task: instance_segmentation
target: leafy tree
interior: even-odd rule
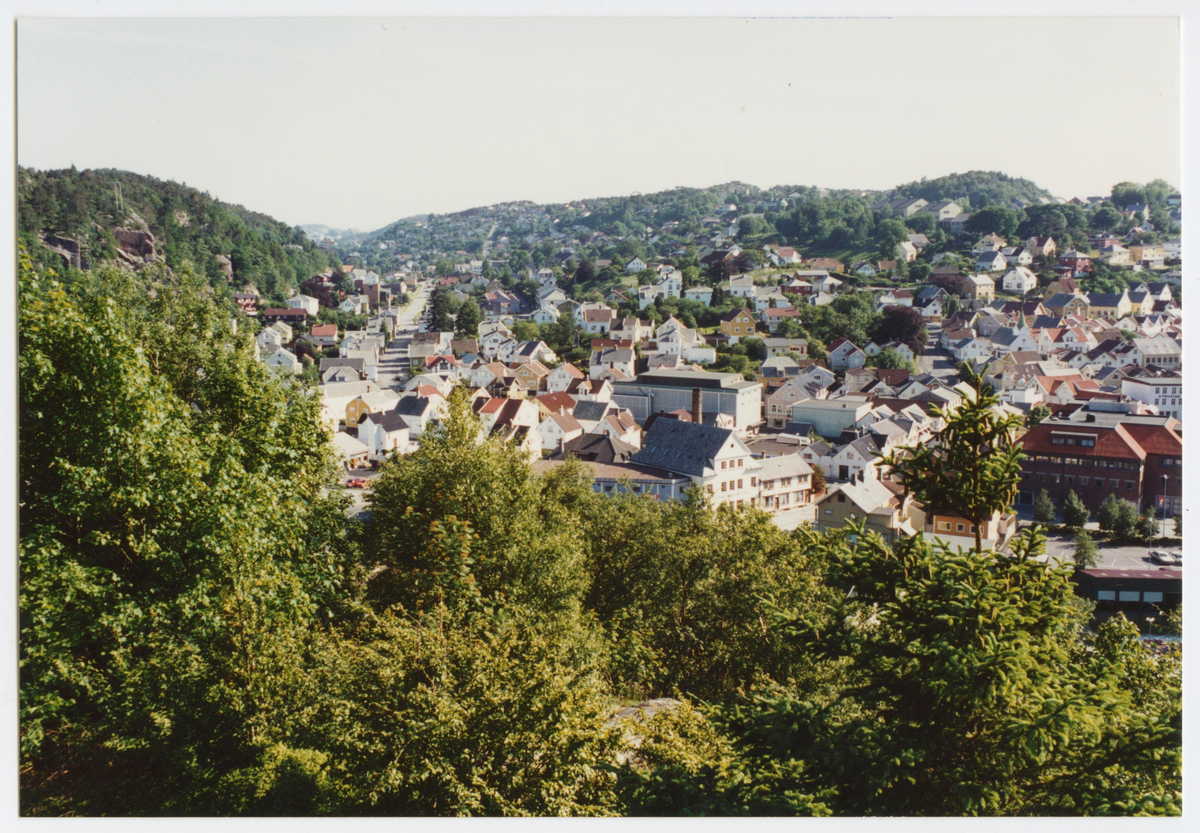
[[[1116,498],[1114,494],[1110,493],[1097,512],[1097,519],[1100,529],[1106,531],[1113,531],[1116,527],[1120,511],[1120,501]]]
[[[479,306],[474,298],[469,298],[459,306],[455,322],[454,332],[458,338],[475,338],[479,332],[479,326],[482,321],[483,316]]]
[[[928,280],[931,274],[932,268],[928,262],[918,260],[908,265],[908,277],[911,282],[918,284],[925,284]]]
[[[738,342],[744,347],[747,357],[755,361],[764,361],[767,357],[767,349],[763,339],[756,337],[747,337]]]
[[[1175,537],[1182,538],[1183,534],[1183,522],[1182,515],[1177,514],[1173,516],[1173,531]]]
[[[866,364],[870,367],[892,369],[908,369],[911,373],[915,373],[916,369],[914,364],[892,348],[887,348],[882,350],[876,355],[868,357]]]
[[[818,464],[810,464],[813,471],[811,478],[812,488],[812,493],[817,494],[824,492],[827,486],[827,482],[825,476],[823,468]]]
[[[898,341],[906,345],[918,355],[924,352],[927,335],[924,318],[919,311],[913,308],[899,305],[892,305],[884,308],[882,314],[872,332],[872,338],[877,343],[884,343],[890,341]]]
[[[533,322],[525,320],[514,321],[511,329],[514,339],[519,341],[538,340],[540,337],[540,330],[537,324]]]
[[[1037,404],[1026,415],[1025,423],[1026,427],[1034,427],[1051,415],[1051,410],[1046,406],[1042,404]]]
[[[1020,219],[1018,212],[1008,208],[991,206],[980,209],[973,213],[967,223],[967,229],[973,233],[984,235],[993,233],[1007,240],[1015,235]]]
[[[1000,400],[982,378],[986,368],[978,373],[965,363],[959,367],[972,391],[956,412],[947,413],[935,408],[931,414],[946,421],[937,444],[902,448],[883,458],[883,463],[930,513],[956,513],[975,525],[976,550],[982,548],[980,529],[984,523],[991,521],[995,512],[1007,510],[1016,494],[1019,485],[1021,450],[1014,442],[1014,434],[1020,426],[1020,418],[1015,415],[1000,418],[994,409]]]
[[[432,292],[429,301],[429,309],[430,319],[429,330],[436,332],[454,332],[454,321],[455,301],[448,288],[444,287],[439,287]]]
[[[1072,489],[1063,501],[1062,512],[1064,524],[1071,528],[1082,528],[1090,518],[1090,511],[1076,493]]]
[[[908,230],[903,221],[893,218],[888,218],[879,221],[876,227],[876,239],[878,243],[878,250],[881,258],[890,259],[896,257],[896,246],[907,239]]]
[[[1073,562],[1078,569],[1085,569],[1093,567],[1099,562],[1098,549],[1092,537],[1085,530],[1081,529],[1074,538]]]
[[[1050,524],[1055,523],[1056,517],[1056,508],[1047,490],[1042,488],[1035,498],[1033,514],[1034,521],[1041,523]]]

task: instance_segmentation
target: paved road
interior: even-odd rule
[[[397,322],[397,331],[379,358],[376,383],[382,388],[398,388],[408,380],[409,360],[408,346],[411,342],[412,335],[417,329],[417,321],[424,309],[430,295],[429,286],[423,283],[406,309],[401,312]]]
[[[957,376],[957,362],[951,354],[939,346],[942,331],[940,324],[929,324],[928,329],[928,338],[924,355],[918,357],[917,366],[919,371],[925,373],[931,373],[939,377]]]

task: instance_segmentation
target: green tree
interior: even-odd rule
[[[1086,531],[1081,529],[1074,538],[1073,562],[1078,569],[1085,569],[1093,567],[1098,563],[1099,559],[1097,546],[1092,538]]]
[[[1013,440],[1021,420],[1016,416],[999,417],[995,409],[1000,400],[982,378],[986,368],[977,373],[965,363],[959,367],[972,391],[954,414],[935,409],[930,413],[946,420],[937,445],[904,446],[881,460],[906,489],[925,505],[929,513],[957,513],[975,525],[976,550],[982,548],[980,531],[983,524],[992,520],[994,513],[1007,511],[1019,487],[1021,450]]]
[[[1035,498],[1033,514],[1033,518],[1037,523],[1053,524],[1056,520],[1056,508],[1047,490],[1042,488]]]
[[[479,333],[479,326],[482,321],[483,316],[479,306],[474,298],[467,298],[459,307],[454,323],[454,332],[458,338],[476,338]]]
[[[1110,493],[1100,507],[1097,513],[1097,519],[1100,529],[1106,531],[1113,531],[1116,527],[1120,511],[1120,501],[1116,498],[1114,494]]]
[[[824,492],[827,486],[827,482],[825,476],[823,468],[818,464],[811,464],[812,472],[811,480],[813,493],[818,494]]]
[[[1063,501],[1062,512],[1064,524],[1071,528],[1082,528],[1090,518],[1090,511],[1076,493],[1072,489]]]
[[[1048,407],[1042,404],[1037,404],[1026,414],[1025,423],[1026,427],[1034,427],[1050,416],[1052,412]]]

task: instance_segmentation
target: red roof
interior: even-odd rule
[[[568,394],[561,392],[555,392],[541,395],[533,398],[552,412],[557,412],[561,409],[571,413],[575,406],[575,400]]]
[[[1182,440],[1175,431],[1168,427],[1162,425],[1134,423],[1121,423],[1126,430],[1142,448],[1146,452],[1150,454],[1174,456],[1182,456]]]
[[[322,325],[317,325],[312,328],[312,335],[316,337],[330,337],[335,338],[337,337],[338,329],[336,324],[326,324]]]
[[[1147,453],[1121,423],[1111,428],[1088,424],[1054,424],[1042,423],[1030,429],[1021,438],[1019,442],[1025,453],[1055,454],[1061,456],[1091,457],[1127,459],[1143,461]],[[1090,435],[1095,438],[1095,446],[1056,444],[1051,440],[1054,434],[1081,436]]]

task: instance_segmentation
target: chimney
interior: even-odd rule
[[[692,421],[697,424],[702,424],[702,418],[703,414],[702,407],[702,392],[700,387],[693,387],[692,392],[692,406],[691,411]]]

